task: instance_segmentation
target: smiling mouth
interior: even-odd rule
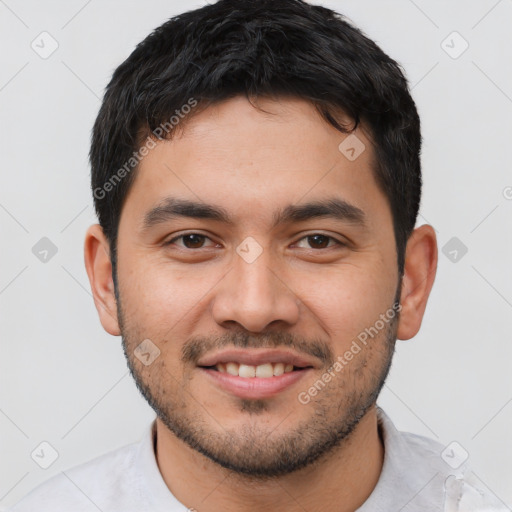
[[[256,365],[241,364],[236,362],[227,362],[225,363],[221,363],[211,366],[201,366],[201,368],[215,371],[237,377],[248,378],[267,378],[278,377],[284,374],[305,370],[313,367],[309,366],[300,367],[279,362],[277,363],[267,363]]]

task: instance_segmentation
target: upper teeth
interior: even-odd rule
[[[279,376],[284,373],[293,372],[293,364],[273,363],[267,363],[256,366],[251,365],[239,364],[235,362],[229,362],[227,363],[220,363],[216,365],[216,369],[220,372],[225,372],[231,375],[249,378],[255,377],[264,378],[268,378],[274,376]]]

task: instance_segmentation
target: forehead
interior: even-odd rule
[[[250,210],[254,220],[274,221],[276,213],[289,205],[336,196],[363,210],[370,218],[388,209],[387,200],[377,186],[373,173],[374,155],[371,140],[360,127],[350,136],[335,129],[323,119],[311,103],[296,99],[258,99],[259,111],[244,97],[237,97],[211,106],[183,121],[182,125],[171,140],[160,141],[142,160],[124,206],[128,211],[136,211],[140,219],[169,195],[220,206],[228,211],[233,219],[241,218]],[[347,117],[341,122],[351,122]]]

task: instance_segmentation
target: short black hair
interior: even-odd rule
[[[361,124],[369,128],[374,152],[374,176],[389,203],[393,219],[399,274],[403,273],[407,241],[415,225],[419,207],[422,183],[420,157],[421,145],[420,120],[402,68],[342,15],[324,7],[309,4],[301,0],[220,0],[216,3],[171,18],[147,36],[115,71],[108,86],[92,132],[90,154],[92,188],[97,215],[110,246],[115,281],[117,233],[121,211],[144,150],[143,142],[171,137],[175,127],[180,127],[196,113],[211,105],[239,95],[248,97],[294,97],[311,102],[326,121],[342,132],[349,133]],[[338,122],[336,118],[341,111],[352,119],[351,127]]]

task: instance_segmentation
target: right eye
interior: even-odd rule
[[[205,240],[211,240],[205,235],[198,233],[187,233],[175,237],[165,243],[164,245],[169,245],[173,244],[178,240],[182,239],[182,245],[178,245],[178,247],[186,249],[200,249],[205,247],[204,244]]]

